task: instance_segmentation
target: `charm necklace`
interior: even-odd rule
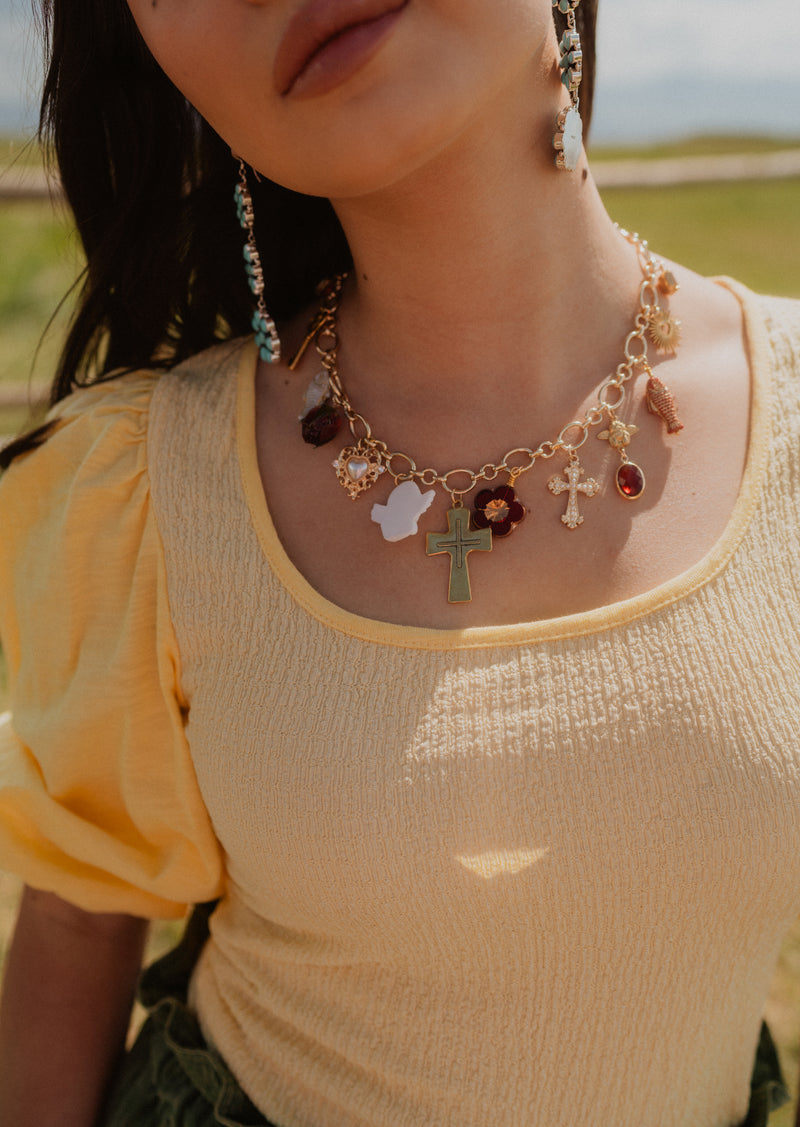
[[[323,369],[309,386],[302,416],[303,439],[316,447],[332,440],[346,418],[353,442],[342,449],[333,464],[338,480],[353,501],[360,497],[386,472],[396,484],[386,504],[373,504],[370,518],[380,526],[385,539],[395,542],[417,533],[417,521],[433,502],[439,485],[452,501],[447,513],[447,532],[426,534],[426,555],[448,554],[450,561],[449,602],[469,602],[472,596],[467,563],[469,552],[491,552],[494,539],[508,536],[524,518],[527,511],[516,495],[516,482],[540,460],[546,461],[563,452],[568,461],[563,471],[548,478],[547,487],[553,495],[569,494],[561,522],[572,531],[584,522],[579,499],[593,497],[601,488],[595,478],[585,478],[578,454],[595,427],[607,423],[596,438],[608,442],[621,458],[614,479],[619,495],[630,502],[643,496],[646,474],[627,454],[627,448],[639,428],[622,420],[628,382],[640,372],[648,376],[645,396],[648,410],[662,418],[670,435],[682,430],[672,394],[648,364],[648,340],[658,352],[674,354],[680,341],[681,325],[659,301],[660,294],[668,298],[679,289],[675,279],[639,236],[620,229],[620,233],[636,248],[643,277],[639,292],[639,307],[623,347],[623,359],[598,390],[595,404],[580,418],[566,424],[555,439],[542,442],[535,448],[520,446],[509,450],[499,462],[485,464],[479,469],[456,468],[442,473],[430,467],[421,469],[409,454],[390,450],[386,443],[374,436],[370,423],[354,408],[342,384],[338,368],[337,312],[346,275],[339,275],[327,286],[318,312],[289,368],[294,370],[313,341]],[[463,500],[480,482],[492,483],[505,475],[505,484],[479,490],[470,512]]]

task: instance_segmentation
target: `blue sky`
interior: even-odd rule
[[[800,4],[797,0],[696,0],[692,4],[668,0],[600,0],[598,73],[595,140],[608,142],[653,140],[712,131],[761,133],[800,136]],[[0,131],[30,128],[34,120],[38,83],[38,52],[30,15],[30,0],[0,0]]]
[[[693,0],[599,0],[599,35],[596,140],[645,140],[716,131],[800,137],[800,3],[796,0]]]

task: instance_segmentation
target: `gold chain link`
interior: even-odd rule
[[[356,444],[366,444],[379,455],[385,468],[396,484],[404,481],[415,480],[428,489],[438,484],[456,501],[471,491],[481,481],[493,481],[502,473],[508,473],[512,482],[533,468],[538,460],[549,460],[561,450],[571,456],[587,442],[591,429],[608,416],[614,418],[626,399],[626,383],[640,370],[649,371],[646,331],[654,311],[658,309],[658,278],[664,266],[650,252],[647,242],[638,235],[618,227],[620,234],[636,249],[644,276],[639,292],[639,308],[634,319],[634,328],[626,337],[623,348],[624,359],[599,389],[596,403],[582,417],[567,424],[555,439],[542,442],[537,448],[515,447],[508,451],[499,463],[487,463],[476,471],[466,468],[452,469],[443,474],[430,467],[419,469],[414,459],[404,451],[390,451],[386,443],[373,437],[370,423],[352,407],[339,376],[337,362],[339,341],[336,321],[342,289],[348,274],[338,275],[329,286],[310,334],[328,378],[331,401],[343,411]],[[470,485],[457,489],[447,483],[456,475],[464,475]],[[392,465],[398,459],[406,464],[405,470],[394,470]],[[573,429],[581,435],[570,443],[566,437]],[[512,458],[521,454],[525,461],[515,466]],[[616,402],[609,399],[609,392],[617,392]],[[641,349],[634,351],[635,341]]]

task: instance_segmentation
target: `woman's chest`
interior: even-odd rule
[[[268,612],[252,617],[234,644],[221,635],[185,670],[192,687],[188,734],[200,784],[235,882],[259,911],[283,926],[340,936],[341,941],[385,945],[412,930],[422,946],[449,928],[460,938],[466,922],[488,943],[500,942],[503,931],[536,920],[556,932],[584,921],[605,931],[610,918],[634,930],[642,909],[671,926],[687,911],[723,910],[735,897],[788,920],[800,903],[800,762],[797,749],[800,678],[797,647],[736,616],[676,614],[663,630],[650,621],[580,641],[443,654],[379,647],[317,627],[307,630],[267,594]]]
[[[399,624],[451,629],[558,618],[613,604],[647,592],[687,571],[705,557],[722,536],[737,505],[748,447],[749,422],[747,365],[744,361],[724,390],[692,376],[681,389],[685,430],[671,437],[640,395],[632,398],[625,418],[632,435],[629,447],[611,446],[609,425],[592,427],[571,460],[565,451],[540,459],[514,482],[516,524],[503,536],[504,524],[483,521],[475,501],[483,491],[496,492],[495,502],[502,506],[509,474],[493,470],[457,503],[431,478],[398,484],[390,472],[380,472],[367,488],[369,458],[355,452],[355,440],[346,425],[336,438],[318,449],[303,443],[296,415],[297,387],[265,378],[256,385],[256,439],[260,482],[278,538],[295,567],[323,598],[358,615]],[[436,439],[420,437],[419,442],[440,474],[451,467],[447,457],[463,457],[454,465],[484,466],[489,449],[476,419],[474,446],[442,440],[440,460],[435,462]],[[617,488],[618,472],[625,461],[637,465],[642,490],[634,500]],[[507,414],[495,442],[497,459],[522,425]],[[470,483],[464,474],[449,477],[452,486]],[[405,458],[396,458],[390,468],[406,469]],[[524,464],[527,455],[518,452],[511,463]],[[354,489],[352,475],[364,474]]]
[[[357,504],[339,493],[330,448],[303,452],[319,459],[319,488],[288,460],[281,485],[265,482],[273,511],[283,506],[311,546],[321,574],[342,581],[346,562],[349,592],[377,591],[386,599],[369,620],[341,611],[334,594],[291,557],[291,533],[274,526],[264,504],[263,482],[240,429],[239,443],[207,445],[167,507],[161,504],[172,613],[189,705],[188,733],[199,777],[232,877],[278,923],[316,926],[350,937],[382,935],[407,918],[418,920],[421,943],[433,904],[440,919],[466,920],[498,939],[498,928],[520,925],[536,906],[574,924],[589,898],[599,912],[620,912],[632,924],[646,900],[650,912],[723,911],[733,894],[785,920],[798,909],[798,705],[800,705],[794,488],[787,434],[774,438],[768,476],[756,460],[736,526],[719,552],[676,588],[576,617],[460,635],[387,626],[396,607],[417,607],[438,564],[413,542],[385,545],[410,552],[405,572],[374,555],[333,505],[359,520]],[[729,520],[733,497],[715,508],[700,488],[673,502],[723,524]],[[520,565],[528,576],[544,553],[533,536]],[[557,559],[565,579],[576,561],[569,553]],[[598,575],[609,569],[608,552],[594,561]],[[512,621],[525,620],[524,598]],[[512,588],[512,598],[524,595],[524,583]]]

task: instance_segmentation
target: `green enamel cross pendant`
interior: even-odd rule
[[[470,529],[470,512],[460,504],[456,504],[447,511],[448,529],[446,533],[427,533],[426,554],[429,556],[446,553],[450,555],[450,574],[448,602],[471,602],[471,592],[467,561],[468,553],[472,551],[492,551],[492,533],[490,528],[476,530]]]

